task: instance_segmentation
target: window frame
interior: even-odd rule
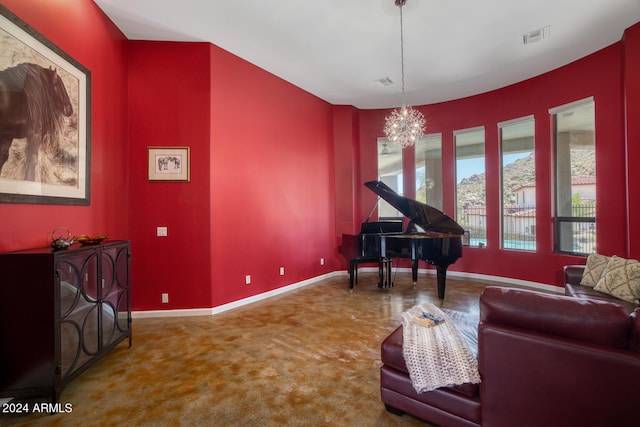
[[[416,142],[414,150],[414,156],[413,163],[415,178],[414,188],[416,196],[416,200],[427,204],[440,210],[444,210],[443,201],[444,188],[443,187],[443,176],[444,170],[443,157],[443,140],[442,133],[438,132],[425,135]],[[418,197],[418,191],[426,181],[428,168],[426,162],[418,165],[418,159],[426,160],[419,156],[420,143],[427,143],[430,141],[437,141],[440,156],[439,159],[439,175],[434,183],[434,188],[438,188],[435,192],[439,199],[436,204],[430,200],[421,201]],[[418,183],[418,169],[421,167],[425,167],[425,182],[421,183]]]
[[[533,209],[536,211],[533,224],[526,225],[526,229],[529,230],[528,235],[533,235],[533,248],[525,247],[519,248],[505,246],[505,229],[507,228],[505,224],[505,205],[504,170],[504,155],[510,153],[505,153],[504,148],[503,129],[515,125],[531,123],[533,144],[531,151],[535,158],[536,149],[535,122],[535,115],[529,115],[497,123],[498,132],[500,177],[500,248],[507,250],[515,250],[527,252],[536,252],[537,248],[537,238],[536,234],[538,215],[536,207],[536,200],[533,201],[533,204],[529,203],[529,207],[526,206],[523,198],[523,209],[528,210]],[[537,186],[535,178],[535,164],[534,167],[534,185]],[[516,206],[518,203],[518,196],[516,193]]]
[[[590,217],[582,217],[559,215],[559,203],[558,198],[559,194],[558,185],[559,168],[558,159],[558,115],[565,112],[590,104],[593,106],[593,149],[595,155],[596,145],[596,122],[595,118],[596,110],[596,105],[594,97],[590,96],[579,100],[548,109],[551,117],[554,162],[553,169],[553,210],[554,238],[553,247],[555,253],[582,256],[588,256],[590,252],[581,252],[573,250],[562,250],[562,243],[563,226],[570,224],[578,224],[583,223],[596,225],[596,216]],[[597,226],[595,226],[595,240],[593,243],[594,248],[597,247]],[[596,187],[597,185],[597,175],[596,177]],[[596,214],[594,208],[594,215]]]
[[[454,161],[454,175],[455,179],[454,186],[454,205],[455,219],[469,234],[469,244],[471,245],[471,239],[477,238],[479,248],[488,246],[487,213],[486,215],[487,205],[486,197],[487,189],[486,174],[487,170],[486,165],[487,154],[486,127],[483,125],[469,128],[454,130],[453,135]],[[460,212],[458,202],[458,154],[459,150],[458,141],[459,136],[478,132],[482,132],[482,152],[483,166],[482,173],[485,178],[484,187],[483,216],[478,210],[478,228],[484,230],[484,236],[474,237],[471,225],[467,220],[463,221],[460,217]]]
[[[404,162],[405,150],[399,145],[391,141],[385,137],[378,137],[376,145],[376,157],[377,179],[385,183],[400,195],[404,195]],[[397,155],[393,151],[399,150],[399,174],[395,175],[381,173],[380,157],[384,148],[388,149],[390,155]],[[378,220],[400,220],[404,217],[402,213],[383,199],[380,199],[377,204],[378,216]],[[395,184],[384,177],[396,176]],[[396,164],[395,161],[391,163]],[[382,149],[378,148],[382,146]]]

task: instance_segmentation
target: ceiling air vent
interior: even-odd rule
[[[538,29],[522,35],[522,40],[524,45],[525,45],[537,42],[550,36],[550,26],[545,26],[545,27]]]
[[[381,86],[385,86],[385,87],[393,84],[393,82],[389,76],[376,80],[377,84],[378,82]]]

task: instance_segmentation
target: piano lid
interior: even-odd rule
[[[456,234],[460,235],[464,234],[464,229],[448,216],[439,210],[428,205],[412,199],[407,198],[398,194],[392,189],[381,181],[372,181],[364,183],[364,185],[381,197],[404,215],[409,218],[410,222],[416,224],[426,231],[430,231]]]

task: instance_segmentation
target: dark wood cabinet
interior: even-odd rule
[[[130,261],[130,246],[128,241],[108,241],[99,245],[83,247],[75,244],[68,249],[54,252],[50,247],[0,254],[0,397],[28,398],[35,397],[48,397],[53,403],[58,402],[63,388],[96,360],[125,339],[132,343],[129,277]]]

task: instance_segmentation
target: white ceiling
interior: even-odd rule
[[[335,105],[351,105],[364,109],[397,107],[402,103],[400,55],[400,8],[390,0],[94,0],[129,39],[210,42]],[[640,0],[408,0],[403,8],[404,28],[406,101],[412,105],[421,105],[460,98],[504,87],[562,66],[621,40],[624,29],[640,21]],[[550,25],[550,37],[529,45],[522,44],[522,35]],[[395,83],[385,87],[376,81],[387,76]]]

